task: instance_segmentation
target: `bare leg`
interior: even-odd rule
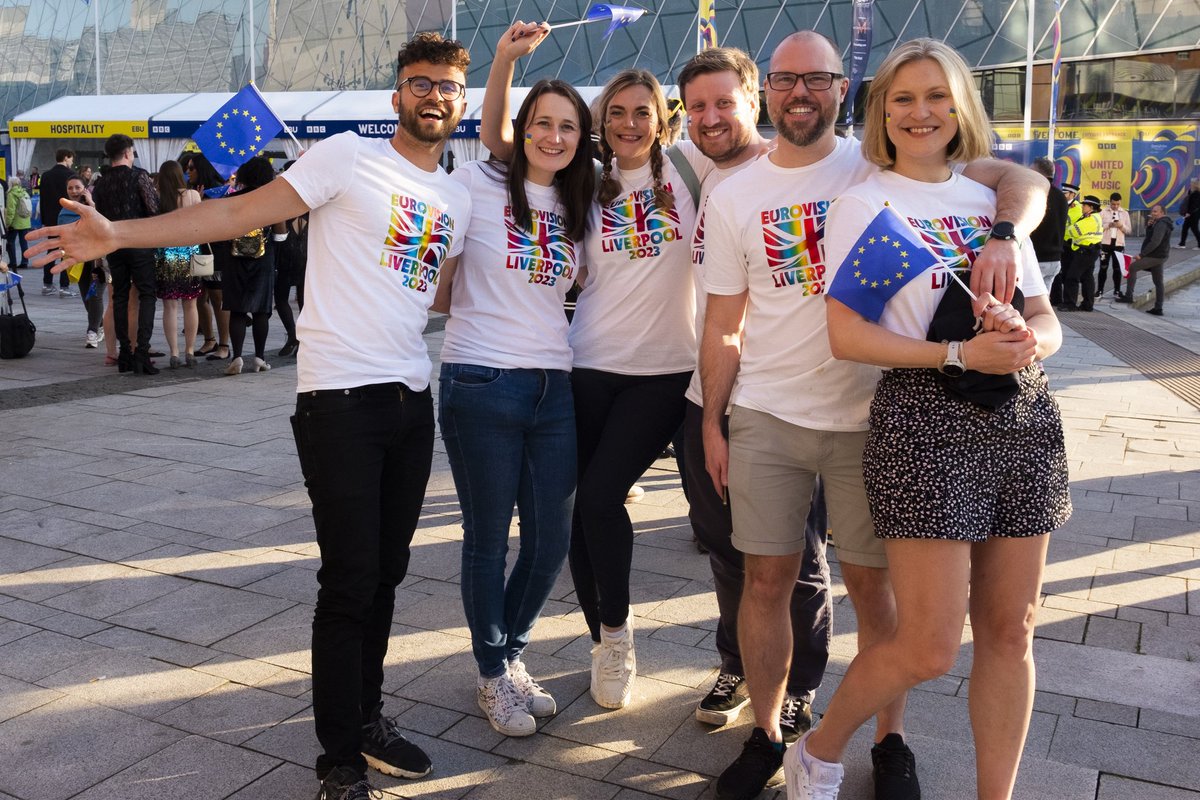
[[[223,296],[221,289],[210,289],[210,296],[213,304],[218,330],[218,351],[224,349],[223,357],[228,357],[230,340],[229,323],[230,312],[222,310]]]
[[[198,314],[197,299],[182,299],[184,323],[184,341],[185,347],[184,352],[190,354],[194,352],[198,325]]]
[[[970,613],[974,640],[974,659],[971,675],[969,705],[976,750],[978,796],[980,800],[1010,800],[1032,712],[1035,684],[1035,669],[1032,651],[1035,617],[1049,537],[1043,535],[1029,538],[995,538],[972,546]]]
[[[859,652],[894,635],[896,630],[896,603],[888,570],[843,563],[840,568],[858,621],[857,643]],[[875,743],[880,742],[889,733],[904,733],[903,723],[907,693],[902,693],[877,713]]]
[[[180,300],[176,299],[162,299],[162,322],[164,335],[170,356],[177,359],[179,355],[178,342],[178,312]]]
[[[203,338],[205,342],[212,340],[215,341],[213,337],[213,321],[209,301],[209,289],[202,289],[201,294],[196,302],[198,319],[198,331]],[[186,315],[185,317],[185,330],[186,328]]]
[[[131,347],[136,351],[137,347],[136,338],[136,334],[132,333],[137,331],[140,309],[140,298],[136,288],[131,281],[129,292],[129,297],[127,309],[128,312],[127,331],[131,332],[130,337]]]
[[[893,635],[864,649],[855,658],[820,723],[807,740],[806,751],[813,756],[826,762],[840,762],[849,739],[861,725],[916,684],[943,675],[953,664],[958,652],[966,613],[971,545],[965,542],[933,540],[889,540],[885,542],[897,609],[897,628]]]
[[[774,742],[782,742],[778,719],[783,701],[792,648],[792,633],[790,599],[800,568],[801,553],[784,556],[744,555],[745,575],[742,599],[738,617],[738,639],[757,727],[762,728]]]
[[[106,289],[108,295],[107,302],[102,321],[102,325],[105,333],[106,356],[112,359],[116,359],[118,354],[113,312],[112,284],[108,283]]]

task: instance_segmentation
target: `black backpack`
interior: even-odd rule
[[[36,327],[28,317],[23,290],[19,281],[15,283],[23,310],[20,314],[14,313],[11,295],[11,288],[14,282],[10,281],[5,288],[6,303],[0,303],[0,359],[24,358],[32,349],[35,341]]]

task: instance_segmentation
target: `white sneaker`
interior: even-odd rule
[[[556,714],[556,703],[553,697],[530,676],[523,662],[517,660],[508,663],[508,676],[517,690],[525,700],[528,710],[533,717],[548,717]]]
[[[838,792],[844,773],[843,765],[825,762],[808,755],[805,749],[805,744],[812,732],[808,731],[798,740],[786,750],[783,759],[787,796],[788,800],[837,800]]]
[[[58,296],[61,298],[75,297],[78,296],[76,292],[68,288],[64,289],[58,289]]]
[[[95,349],[102,340],[95,331],[88,330],[86,336],[85,347],[88,348]]]
[[[58,291],[56,287],[52,286],[47,286],[43,285],[41,293],[44,296],[55,295]]]
[[[102,328],[94,332],[96,336],[96,343],[103,343],[105,339],[105,334],[103,328]]]
[[[478,705],[486,714],[492,727],[498,732],[512,737],[529,736],[536,732],[536,723],[526,706],[525,698],[517,689],[506,673],[490,680],[481,677],[478,679],[477,698]]]
[[[624,708],[630,702],[632,687],[636,674],[636,658],[634,649],[631,619],[626,621],[626,629],[623,637],[619,639],[606,638],[606,632],[601,631],[601,642],[593,646],[591,651],[592,659],[590,693],[594,701],[602,707],[614,709]]]

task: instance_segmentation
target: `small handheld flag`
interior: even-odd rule
[[[829,296],[843,303],[870,321],[878,323],[886,304],[899,290],[913,279],[939,263],[939,259],[921,242],[917,240],[911,226],[895,209],[888,205],[874,217],[860,236],[839,268],[828,291]]]
[[[227,179],[243,164],[263,149],[284,127],[284,123],[271,109],[253,84],[248,84],[228,101],[206,122],[196,132],[192,138],[222,177]]]
[[[1122,252],[1117,253],[1121,274],[1123,278],[1128,278],[1129,274],[1132,269],[1132,264],[1135,258]]]
[[[644,9],[604,4],[594,4],[588,10],[583,20],[551,25],[552,29],[576,26],[609,19],[610,24],[603,38],[608,38],[615,30],[629,25],[645,14]]]

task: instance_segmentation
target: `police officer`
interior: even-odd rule
[[[1100,214],[1101,202],[1095,195],[1086,195],[1081,204],[1081,216],[1067,227],[1066,237],[1070,251],[1070,266],[1064,280],[1064,297],[1059,309],[1063,311],[1092,311],[1095,292],[1095,267],[1103,235],[1103,228]],[[1076,305],[1081,282],[1082,286],[1082,303]]]

